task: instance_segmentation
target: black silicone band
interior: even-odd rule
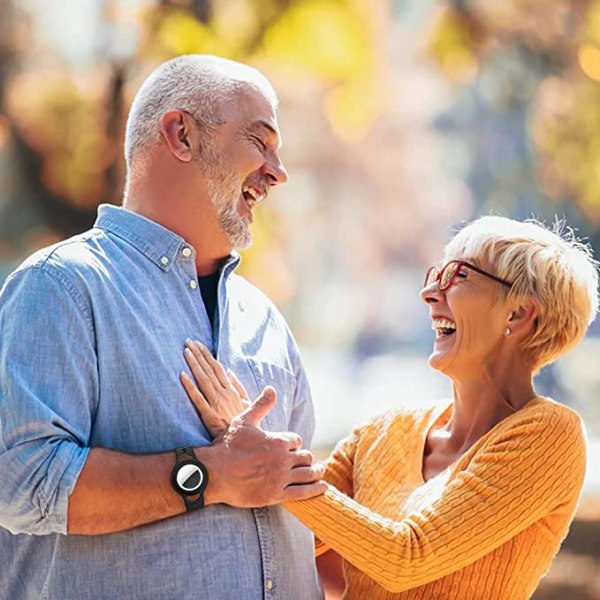
[[[204,507],[204,492],[208,483],[208,472],[205,465],[197,459],[192,447],[176,448],[176,463],[171,474],[171,484],[174,490],[182,496],[187,512]],[[177,479],[178,472],[184,464],[191,464],[197,467],[200,471],[202,475],[202,480],[199,488],[191,492],[187,491],[180,486]]]

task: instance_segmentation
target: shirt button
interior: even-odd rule
[[[184,247],[182,250],[182,254],[185,258],[189,258],[192,254],[192,250],[188,247]]]
[[[162,257],[161,257],[160,261],[162,265],[166,265],[170,262],[169,261],[168,257],[164,256]]]
[[[189,287],[193,290],[195,290],[197,287],[197,282],[193,279],[189,281]]]
[[[267,579],[265,585],[266,589],[268,590],[272,590],[273,588],[273,583],[272,579]]]

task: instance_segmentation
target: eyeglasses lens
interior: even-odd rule
[[[424,287],[428,287],[434,283],[437,279],[439,275],[439,270],[435,267],[430,267],[427,271],[424,283]]]
[[[454,277],[459,266],[458,262],[453,261],[446,264],[441,273],[440,282],[440,289],[443,290],[447,289],[450,285]]]

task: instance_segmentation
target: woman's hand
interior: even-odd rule
[[[180,376],[181,381],[187,393],[200,415],[209,433],[215,438],[227,430],[232,420],[248,408],[251,404],[245,389],[231,370],[226,372],[223,367],[212,355],[206,347],[199,342],[187,339],[184,354],[187,362],[195,378],[195,382],[183,371]]]

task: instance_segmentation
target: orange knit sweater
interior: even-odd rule
[[[347,600],[370,600],[394,598],[432,600],[454,599],[519,600],[530,597],[555,556],[573,518],[585,472],[585,437],[581,421],[575,412],[548,399],[537,398],[496,425],[446,470],[426,482],[422,479],[422,460],[426,436],[431,426],[441,426],[450,418],[451,408],[447,403],[421,410],[402,410],[386,413],[338,444],[327,464],[326,480],[333,485],[324,495],[308,500],[285,504],[287,508],[344,558]]]

